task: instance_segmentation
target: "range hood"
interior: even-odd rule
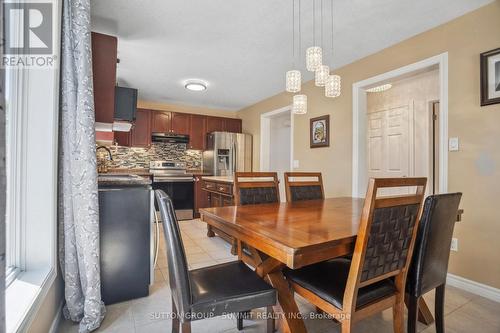
[[[152,141],[155,142],[161,142],[179,144],[185,144],[189,143],[189,135],[177,134],[169,133],[157,132],[153,132],[152,135]]]

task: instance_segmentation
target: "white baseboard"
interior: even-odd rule
[[[55,316],[50,327],[49,332],[50,333],[56,333],[58,329],[61,320],[62,314],[62,309],[64,301],[61,301],[61,302],[58,308]]]
[[[495,288],[490,286],[466,279],[462,277],[448,273],[447,276],[447,284],[469,292],[489,299],[500,303],[500,289]]]

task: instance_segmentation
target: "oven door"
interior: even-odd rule
[[[193,219],[194,215],[194,181],[193,177],[170,177],[163,176],[161,177],[153,177],[153,190],[159,189],[167,193],[172,200],[176,215],[178,220],[186,220]],[[155,207],[158,212],[158,207],[155,201]]]

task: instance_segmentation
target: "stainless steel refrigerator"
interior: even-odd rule
[[[217,176],[232,176],[236,172],[252,171],[252,136],[248,134],[223,132],[213,132],[207,136],[207,148],[203,153],[203,167],[204,171]]]

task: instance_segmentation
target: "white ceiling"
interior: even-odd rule
[[[118,55],[121,61],[118,67],[118,81],[120,85],[139,88],[139,98],[152,101],[193,105],[233,110],[237,110],[284,90],[284,73],[292,67],[291,26],[292,0],[148,0],[134,1],[112,0],[91,0],[93,30],[118,36]],[[453,19],[494,0],[334,0],[334,57],[331,56],[330,17],[330,0],[324,0],[325,49],[329,50],[323,62],[335,69]],[[302,0],[302,56],[312,43],[312,1]],[[210,84],[206,92],[191,92],[184,89],[183,81],[192,78],[205,79]],[[303,56],[300,63],[303,75],[309,80],[313,77],[305,71]],[[316,20],[318,40],[319,36],[319,14]],[[316,0],[317,9],[322,0]]]

